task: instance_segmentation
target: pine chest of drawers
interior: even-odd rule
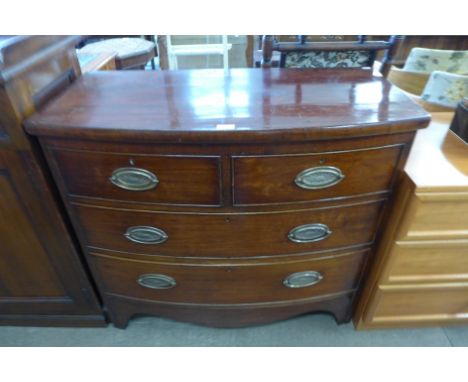
[[[452,323],[464,324],[468,322],[468,145],[448,129],[454,113],[434,112],[429,128],[418,133],[395,196],[395,208],[389,216],[388,224],[375,254],[372,275],[367,282],[354,316],[357,329],[385,328],[409,326],[445,325]]]
[[[323,70],[237,69],[226,73],[216,70],[161,72],[105,72],[89,74],[80,79],[26,123],[27,130],[38,137],[112,321],[116,326],[124,327],[134,314],[151,314],[213,326],[240,326],[277,320],[312,311],[331,312],[340,323],[349,320],[385,215],[394,184],[406,159],[416,129],[425,127],[429,120],[427,114],[382,78],[373,77],[365,70]]]

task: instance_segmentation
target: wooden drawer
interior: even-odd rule
[[[183,303],[222,304],[242,304],[304,299],[314,297],[330,298],[337,294],[348,292],[356,288],[359,281],[360,271],[365,258],[365,252],[355,252],[342,255],[309,260],[282,262],[267,260],[260,262],[217,264],[198,262],[194,264],[173,264],[128,260],[100,255],[91,256],[92,264],[98,274],[104,292],[142,299]]]
[[[386,269],[382,276],[382,283],[414,283],[433,282],[456,281],[468,281],[468,241],[446,241],[442,242],[396,242],[389,256],[391,263]]]
[[[248,156],[241,156],[233,157],[233,204],[238,205],[302,202],[316,200],[376,193],[391,190],[394,171],[400,156],[402,145],[396,145],[383,148],[367,149],[342,152],[334,152],[300,155]]]
[[[75,205],[77,213],[85,230],[86,239],[89,246],[127,252],[154,255],[189,257],[228,257],[265,256],[312,252],[356,245],[372,242],[382,202],[378,201],[338,207],[319,208],[306,210],[282,212],[227,214],[182,213],[142,211],[84,205]],[[321,225],[309,230],[293,230],[300,226],[318,223],[326,226],[332,231],[328,236]],[[148,234],[150,240],[160,243],[144,244],[130,240],[125,234],[135,234],[130,238],[148,240],[144,235]],[[296,242],[308,234],[307,239],[319,235],[324,239],[311,242]],[[129,227],[150,227],[154,232],[145,232],[145,229],[134,229]],[[166,240],[158,230],[162,230],[167,236]]]
[[[468,283],[460,284],[452,283],[454,284],[441,284],[413,286],[409,286],[399,289],[379,289],[366,315],[366,320],[365,324],[382,325],[386,324],[399,325],[403,325],[412,323],[421,324],[425,322],[430,323],[436,323],[454,321],[468,320]]]
[[[468,193],[437,193],[417,194],[413,197],[405,224],[400,233],[397,239],[412,240],[437,240],[468,239]]]
[[[65,150],[53,150],[53,156],[68,193],[74,195],[129,201],[164,204],[197,205],[217,206],[221,204],[220,161],[219,157],[211,156],[175,156],[167,155],[102,153]],[[120,182],[118,187],[110,180],[113,175],[118,184],[119,179],[129,180],[129,176],[137,177],[137,183],[133,183],[131,187],[144,188],[146,183],[150,187],[155,187],[145,190],[130,190],[121,187],[128,187],[129,182]],[[119,174],[114,171],[118,169],[142,169],[147,172],[134,175],[125,170]],[[156,177],[156,181],[152,178],[148,171]]]

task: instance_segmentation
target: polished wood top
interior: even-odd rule
[[[427,191],[455,191],[459,188],[462,191],[468,191],[468,145],[448,129],[454,114],[453,112],[434,112],[432,115],[432,120],[428,128],[424,130],[418,131],[405,168],[405,171],[415,184],[420,192]]]
[[[226,73],[222,70],[198,70],[155,72],[136,71],[130,72],[88,73],[41,111],[27,121],[26,126],[29,132],[39,135],[66,136],[76,136],[95,139],[127,138],[144,140],[151,139],[179,141],[203,140],[216,141],[283,140],[299,140],[362,136],[408,131],[427,126],[429,115],[421,108],[410,101],[406,95],[383,78],[372,76],[366,71],[349,69],[345,70],[327,69],[232,69]]]

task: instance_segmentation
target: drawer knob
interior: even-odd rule
[[[283,280],[283,285],[289,288],[302,288],[312,286],[318,284],[323,279],[323,275],[319,272],[315,271],[302,271],[304,272],[299,272],[291,274]]]
[[[340,169],[332,166],[320,166],[306,169],[297,175],[295,179],[295,184],[300,188],[312,190],[321,189],[327,188],[335,185],[341,182],[345,177],[345,176]]]
[[[332,232],[327,225],[318,223],[313,224],[308,224],[299,226],[294,228],[289,232],[288,237],[289,240],[296,243],[307,243],[319,241],[323,240],[329,236]]]
[[[133,191],[142,191],[149,190],[154,188],[158,185],[159,181],[156,176],[156,175],[149,171],[141,168],[131,167],[122,167],[124,168],[119,168],[113,171],[110,181],[116,186],[123,189]]]
[[[159,244],[163,243],[168,239],[168,235],[161,229],[149,226],[134,226],[128,228],[124,235],[127,239],[133,242],[143,244]]]
[[[140,276],[137,280],[138,284],[146,288],[155,289],[169,289],[175,287],[177,284],[175,279],[169,276],[161,274],[145,274]]]

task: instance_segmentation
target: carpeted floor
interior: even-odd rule
[[[142,317],[131,320],[126,330],[115,329],[111,324],[106,328],[46,328],[24,327],[0,327],[0,346],[197,346],[392,346],[468,346],[468,326],[389,330],[355,331],[351,324],[337,326],[333,318],[327,315],[308,315],[268,325],[238,329],[214,329],[153,317]]]

